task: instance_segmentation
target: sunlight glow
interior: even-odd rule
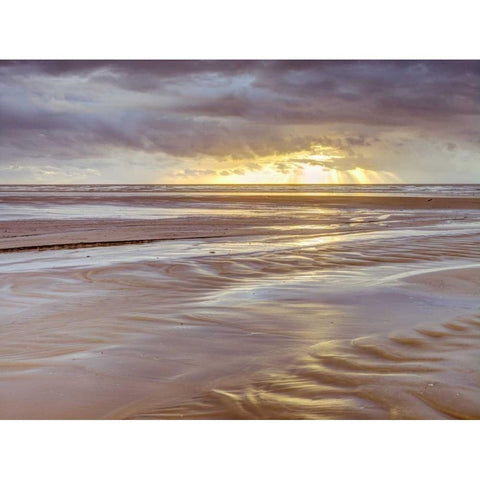
[[[206,174],[202,174],[202,169],[192,174],[177,172],[174,182],[171,177],[166,182],[177,183],[243,184],[358,184],[381,183],[398,183],[402,180],[391,172],[370,170],[359,167],[346,170],[334,168],[336,160],[344,158],[332,147],[323,147],[316,145],[309,151],[301,151],[288,155],[262,157],[251,160],[232,160],[219,163],[222,167],[217,170],[211,169],[211,164],[203,170]]]
[[[216,176],[211,179],[211,183],[220,184],[300,184],[355,184],[384,183],[398,183],[402,181],[397,176],[390,172],[368,170],[357,167],[354,169],[344,171],[333,169],[328,169],[321,166],[313,165],[305,165],[295,169],[287,173],[283,173],[277,170],[271,165],[267,165],[260,170],[252,171],[247,171],[243,174],[233,174],[225,176]]]

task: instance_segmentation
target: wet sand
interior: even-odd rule
[[[480,199],[463,197],[341,196],[186,194],[179,195],[65,194],[46,192],[39,195],[13,194],[1,196],[0,255],[1,290],[0,349],[0,418],[480,418]],[[94,217],[91,206],[110,212],[106,218]]]
[[[46,248],[73,248],[141,243],[171,239],[208,238],[258,234],[266,227],[291,225],[293,208],[300,214],[295,219],[295,226],[316,226],[327,225],[337,219],[332,218],[332,212],[365,209],[375,211],[375,209],[400,211],[409,210],[480,210],[480,198],[352,196],[242,195],[204,195],[190,196],[182,195],[142,196],[98,195],[91,196],[76,196],[72,195],[10,196],[0,197],[2,203],[12,205],[23,205],[29,208],[40,205],[55,205],[83,207],[87,213],[91,205],[116,205],[122,208],[127,202],[129,209],[133,206],[170,209],[170,216],[181,218],[150,218],[146,220],[105,218],[66,220],[38,219],[26,217],[28,221],[8,220],[2,221],[0,233],[0,251],[9,251]],[[191,215],[182,214],[181,207],[186,208]],[[206,208],[210,206],[209,215],[204,215]],[[217,211],[211,211],[212,204]],[[345,222],[350,223],[350,219],[346,217]],[[222,210],[221,205],[229,206]],[[326,213],[323,219],[321,213]]]

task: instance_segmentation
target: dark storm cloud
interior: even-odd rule
[[[344,157],[322,162],[326,166],[343,169],[355,165],[391,169],[395,166],[385,153],[385,148],[406,148],[409,142],[424,138],[433,144],[438,140],[441,152],[456,153],[466,145],[478,154],[478,132],[480,128],[480,62],[474,61],[197,61],[0,61],[1,162],[45,158],[68,161],[110,155],[111,149],[194,159],[205,155],[217,158],[244,159],[257,166],[256,157],[288,154],[310,149],[319,144],[337,149]],[[189,172],[204,172],[212,169],[194,169],[194,162]],[[385,135],[396,136],[401,131],[402,137],[385,140]],[[251,169],[243,163],[238,169]],[[374,152],[383,148],[382,155]]]
[[[253,66],[258,62],[252,61],[224,61],[192,60],[188,61],[180,60],[165,60],[159,61],[139,60],[57,60],[43,61],[39,60],[29,61],[0,61],[0,69],[14,70],[23,74],[43,74],[53,76],[76,75],[86,75],[101,71],[110,71],[114,73],[136,76],[146,74],[153,75],[159,78],[164,78],[205,73],[237,74]]]

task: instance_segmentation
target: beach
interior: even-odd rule
[[[0,308],[0,419],[480,419],[480,194],[477,186],[334,186],[330,187],[258,186],[4,186],[0,188]]]

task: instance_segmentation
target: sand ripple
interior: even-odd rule
[[[130,413],[131,418],[195,418],[254,419],[443,419],[447,418],[480,419],[479,365],[480,319],[479,315],[471,318],[462,318],[436,326],[422,326],[405,332],[400,331],[385,335],[374,335],[357,338],[351,341],[332,341],[319,343],[291,369],[283,372],[271,372],[258,380],[242,391],[214,390],[186,404],[168,408],[153,408],[149,411]]]

